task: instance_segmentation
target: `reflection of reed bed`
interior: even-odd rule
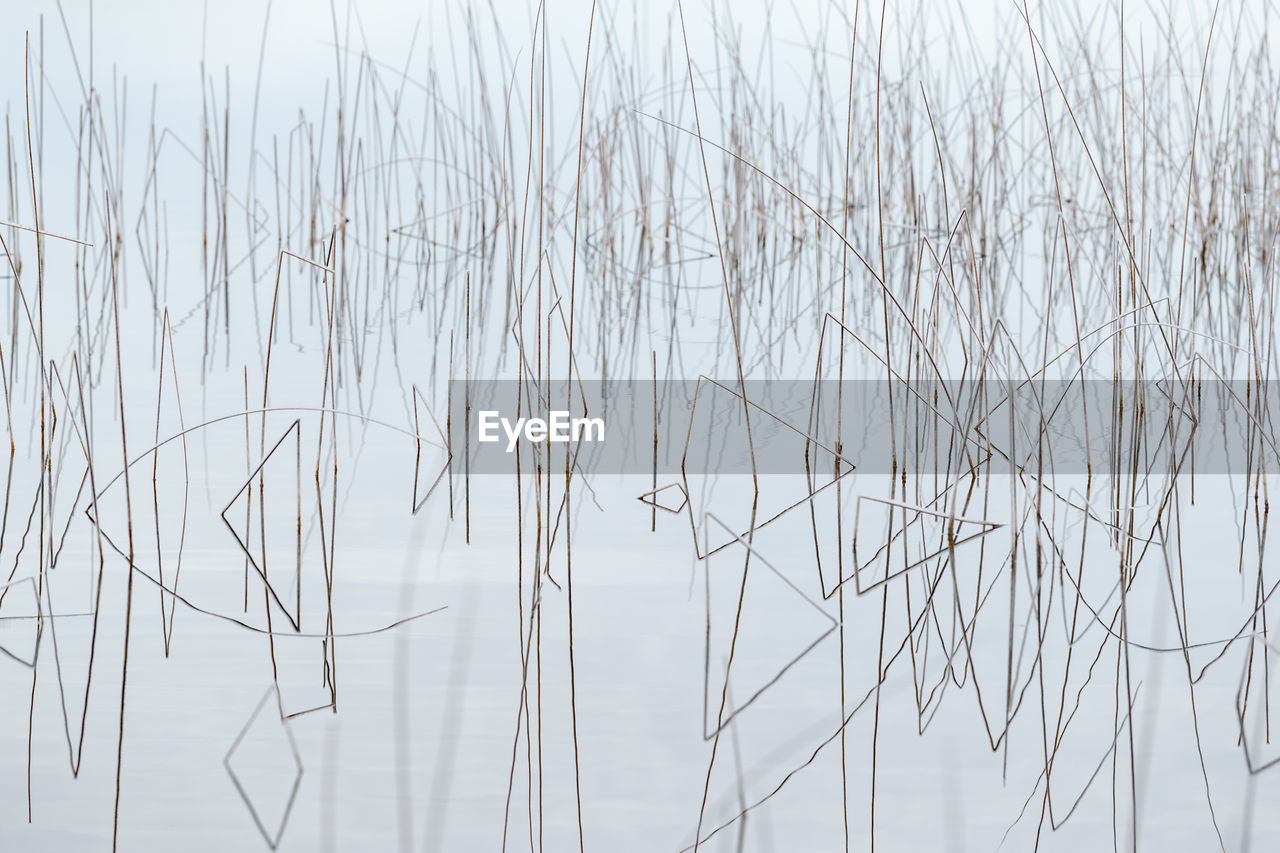
[[[708,572],[697,815],[675,846],[755,842],[753,818],[799,775],[825,774],[834,830],[818,847],[896,845],[883,823],[882,710],[926,733],[943,707],[1009,771],[1011,740],[1038,754],[1021,809],[1000,816],[1019,845],[1038,846],[1081,811],[1110,821],[1114,847],[1132,847],[1171,816],[1149,798],[1164,749],[1194,761],[1203,839],[1248,848],[1271,746],[1267,470],[1276,463],[1274,274],[1280,140],[1265,12],[1223,6],[1191,34],[1131,10],[1020,9],[998,20],[981,48],[962,10],[862,8],[744,27],[730,8],[677,5],[642,26],[622,7],[534,8],[531,27],[470,8],[402,56],[379,55],[333,10],[334,67],[309,93],[281,91],[263,71],[290,26],[265,14],[252,95],[202,56],[196,131],[163,112],[158,88],[129,88],[89,55],[81,21],[57,8],[9,65],[0,246],[10,298],[0,303],[0,362],[9,445],[0,536],[0,617],[36,627],[0,649],[30,671],[28,737],[41,677],[56,680],[70,772],[78,777],[86,739],[116,736],[114,846],[129,759],[129,645],[157,639],[131,628],[136,606],[159,611],[163,656],[181,643],[184,610],[264,638],[278,720],[292,749],[294,720],[341,709],[342,647],[437,612],[413,605],[418,532],[404,548],[403,607],[371,627],[343,629],[342,584],[361,564],[344,532],[430,517],[432,536],[512,563],[520,679],[511,685],[502,846],[559,847],[543,834],[563,822],[580,850],[596,844],[589,743],[578,739],[573,542],[615,522],[583,448],[511,440],[509,518],[472,499],[473,482],[493,474],[470,437],[490,380],[505,381],[513,419],[617,419],[632,450],[611,474],[640,474],[650,533],[675,516],[693,562]],[[832,719],[800,751],[746,774],[739,727],[817,662]],[[198,542],[233,566],[234,613],[184,595],[181,570]],[[227,766],[266,843],[280,844],[301,776],[276,822]],[[822,630],[789,647],[772,632],[815,611]],[[407,793],[396,801],[396,837],[410,845],[421,822]],[[57,646],[57,624],[72,615],[92,622],[84,647]],[[1157,700],[1189,727],[1178,740],[1155,736]],[[695,438],[705,459],[732,451],[737,475],[688,464]],[[1205,760],[1224,736],[1244,755],[1245,772]],[[404,456],[359,490],[381,446],[399,442]],[[543,728],[569,730],[566,765],[544,754]],[[624,389],[614,413],[587,392],[598,379]],[[27,814],[38,811],[29,768],[62,759],[27,749]],[[396,684],[394,730],[408,732],[411,713]],[[456,768],[450,752],[430,787],[443,792]],[[410,758],[398,755],[393,785],[409,790]],[[1186,677],[1174,699],[1152,672]],[[119,600],[102,596],[113,572],[126,580]],[[1250,805],[1225,813],[1223,784]],[[913,695],[881,695],[909,673]],[[707,415],[709,387],[729,413]],[[815,761],[839,748],[838,773]],[[785,443],[796,462],[771,469]],[[186,76],[157,84],[186,92]]]

